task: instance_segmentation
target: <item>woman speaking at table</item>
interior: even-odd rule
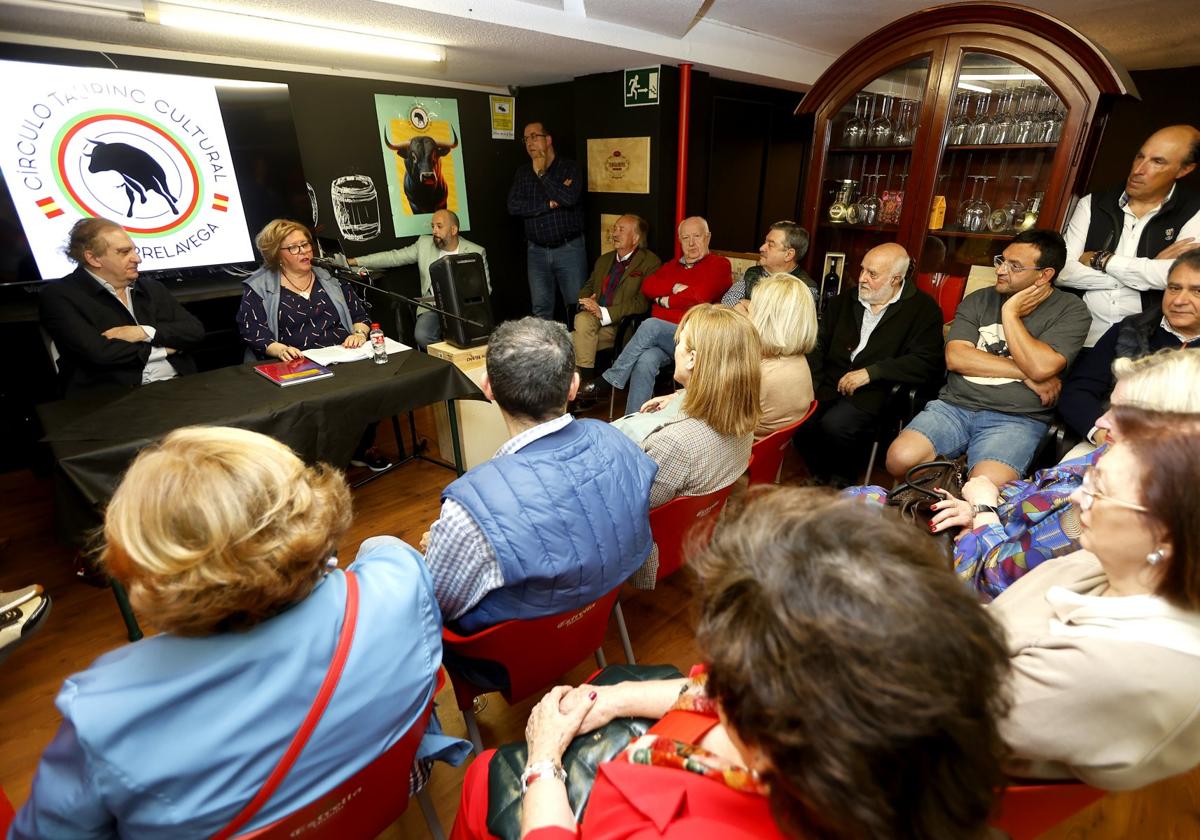
[[[302,357],[304,350],[340,344],[348,348],[360,347],[367,341],[370,325],[364,302],[345,281],[337,281],[324,269],[312,266],[313,244],[307,228],[296,222],[276,218],[260,231],[255,241],[265,263],[245,281],[245,288],[237,317],[239,333],[256,359],[275,358],[286,361]]]
[[[371,329],[364,302],[345,281],[335,280],[326,270],[312,265],[313,243],[307,228],[292,220],[274,219],[261,230],[254,241],[265,263],[244,282],[245,288],[237,316],[239,334],[247,346],[247,361],[274,358],[285,361],[301,358],[305,350],[338,345],[351,349],[363,346]],[[367,427],[350,463],[379,472],[390,467],[391,463],[374,445],[377,423]]]

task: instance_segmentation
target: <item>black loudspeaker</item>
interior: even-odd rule
[[[430,264],[429,270],[436,304],[439,308],[455,315],[478,322],[479,326],[441,315],[443,339],[458,348],[474,347],[486,343],[492,330],[493,322],[483,256],[476,253],[448,255]]]

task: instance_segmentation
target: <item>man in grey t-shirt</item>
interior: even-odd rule
[[[954,458],[966,451],[970,473],[987,477],[999,486],[1024,474],[1044,434],[1061,386],[1060,378],[1083,344],[1092,318],[1079,297],[1056,290],[1051,282],[1065,263],[1065,243],[1059,233],[1036,229],[1018,234],[996,260],[997,286],[976,291],[960,303],[946,343],[947,385],[901,433],[887,453],[887,470],[899,479],[913,466],[940,456]]]

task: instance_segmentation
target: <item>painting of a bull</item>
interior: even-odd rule
[[[178,215],[176,204],[177,198],[171,194],[162,166],[143,150],[125,143],[88,140],[95,145],[91,152],[84,155],[90,159],[88,170],[92,173],[114,171],[122,177],[124,190],[129,203],[126,217],[132,217],[135,193],[142,204],[146,204],[148,192],[158,193],[167,203],[172,213]]]
[[[385,145],[403,159],[405,164],[404,192],[413,214],[424,214],[447,208],[448,189],[441,170],[441,159],[457,147],[459,142],[456,133],[452,127],[453,142],[449,145],[438,143],[428,136],[417,136],[406,142],[397,144],[391,142],[385,129],[383,138]]]

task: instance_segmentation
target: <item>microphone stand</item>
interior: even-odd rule
[[[355,269],[341,266],[327,259],[313,260],[313,266],[320,267],[341,278],[356,285],[390,296],[410,305],[427,309],[442,315],[482,329],[484,325],[474,320],[447,311],[429,303],[422,302],[396,292],[378,287],[364,280],[363,276],[369,276],[365,270],[360,271]]]

